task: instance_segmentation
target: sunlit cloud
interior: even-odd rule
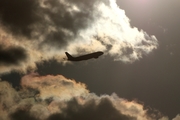
[[[97,120],[101,119],[114,120],[120,119],[127,120],[168,120],[168,118],[160,114],[161,113],[156,114],[151,111],[151,114],[148,110],[144,105],[139,103],[135,101],[129,101],[123,98],[118,97],[115,93],[111,95],[104,95],[98,96],[94,93],[89,92],[84,84],[75,82],[74,80],[68,79],[61,75],[54,76],[52,75],[41,76],[36,73],[32,73],[23,77],[21,80],[21,90],[15,90],[8,82],[2,81],[0,83],[0,91],[1,95],[0,104],[0,119],[3,120],[14,119],[12,120],[20,119],[43,120],[48,120],[61,119],[65,120],[68,119],[79,120],[90,119]],[[174,120],[178,119],[178,115],[175,119]]]
[[[51,59],[55,59],[59,62],[64,62],[63,58],[65,57],[64,51],[68,51],[73,54],[84,54],[89,52],[102,51],[106,53],[103,55],[110,55],[114,60],[129,63],[131,63],[139,59],[153,51],[158,46],[158,42],[155,36],[148,35],[145,31],[141,30],[139,32],[138,28],[131,26],[129,18],[126,15],[124,10],[120,9],[115,0],[94,0],[90,1],[82,0],[53,0],[55,1],[48,0],[44,0],[32,1],[26,0],[22,2],[15,1],[11,4],[7,4],[12,1],[7,0],[5,1],[1,1],[0,12],[1,16],[0,17],[0,43],[7,48],[1,50],[1,54],[6,53],[11,53],[6,55],[8,59],[8,56],[18,62],[7,64],[0,63],[0,72],[3,73],[14,71],[26,72],[35,70],[37,63],[42,63],[43,61],[47,61]],[[16,52],[14,54],[7,50],[14,50],[16,47],[21,56],[18,56]],[[11,18],[12,12],[15,17]],[[29,7],[25,7],[27,3]],[[7,9],[11,6],[11,10]]]

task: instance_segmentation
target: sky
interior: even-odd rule
[[[34,120],[53,120],[57,119],[64,120],[124,120],[180,120],[180,108],[179,104],[180,98],[178,94],[180,91],[179,87],[180,69],[179,61],[180,59],[180,48],[178,47],[180,35],[178,32],[180,25],[180,18],[178,12],[180,9],[180,1],[176,0],[167,1],[161,0],[82,0],[1,0],[0,3],[0,99],[0,119],[5,120],[17,120],[21,119]],[[91,59],[86,61],[76,62],[67,61],[65,53],[67,51],[74,56],[86,54],[98,51],[102,51],[105,53],[97,59]]]

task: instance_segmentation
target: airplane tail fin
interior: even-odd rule
[[[68,59],[72,59],[73,57],[67,52],[65,52],[65,53],[68,58]]]

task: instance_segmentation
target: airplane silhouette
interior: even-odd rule
[[[73,61],[78,61],[87,60],[92,58],[96,58],[96,59],[104,53],[100,51],[99,51],[97,52],[96,52],[84,55],[76,57],[71,56],[68,52],[65,52],[66,55],[68,59],[66,60]]]

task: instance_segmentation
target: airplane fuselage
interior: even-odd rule
[[[68,58],[69,61],[78,61],[87,60],[93,58],[97,58],[103,54],[103,52],[99,51],[100,52],[96,52],[84,55],[76,57],[72,57],[69,53],[66,52],[66,54]]]

